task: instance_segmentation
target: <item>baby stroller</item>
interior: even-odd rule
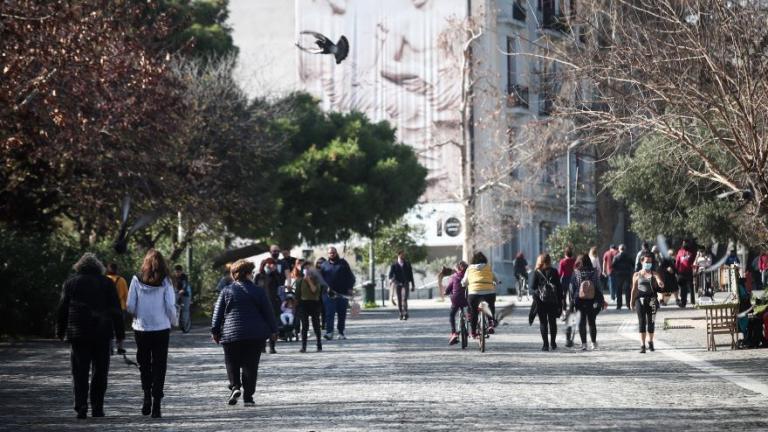
[[[295,324],[298,317],[293,314],[293,322],[285,323],[283,317],[285,314],[287,309],[284,307],[286,303],[291,303],[295,306],[295,296],[291,293],[287,293],[283,305],[282,309],[283,313],[280,317],[279,333],[278,335],[280,339],[284,341],[291,342],[298,339]],[[295,311],[295,307],[292,309]]]

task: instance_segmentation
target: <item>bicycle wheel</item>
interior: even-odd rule
[[[461,312],[460,319],[460,326],[459,330],[460,332],[461,348],[465,350],[468,345],[468,323],[464,311]]]
[[[481,352],[485,352],[488,326],[487,321],[487,317],[483,311],[478,311],[479,315],[478,323],[478,327],[479,346]]]

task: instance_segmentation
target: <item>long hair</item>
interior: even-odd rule
[[[261,274],[265,273],[265,268],[268,264],[272,264],[276,265],[276,260],[270,257],[267,258],[261,261],[259,268],[259,273]]]
[[[587,272],[585,271],[590,271],[594,270],[591,260],[588,254],[581,254],[577,256],[574,266],[576,270]]]
[[[290,275],[292,279],[298,279],[303,277],[303,270],[306,266],[307,262],[303,259],[297,259],[295,263],[294,268],[291,270]]]
[[[144,258],[140,271],[140,279],[143,283],[154,286],[158,286],[162,285],[163,281],[168,275],[168,271],[166,263],[162,254],[152,247],[147,253]]]
[[[550,268],[552,263],[551,258],[551,256],[547,253],[543,253],[538,256],[536,262],[535,269],[538,270],[542,270],[548,268]]]

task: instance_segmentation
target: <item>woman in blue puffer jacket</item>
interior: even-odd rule
[[[239,397],[243,396],[245,406],[255,406],[253,396],[257,379],[258,369],[261,354],[265,347],[267,338],[276,339],[278,330],[271,303],[265,291],[254,284],[252,275],[255,265],[243,259],[233,263],[230,269],[233,282],[221,291],[213,314],[211,331],[214,342],[223,344],[225,359],[225,364],[229,381],[230,396],[228,401],[229,405],[236,405]]]

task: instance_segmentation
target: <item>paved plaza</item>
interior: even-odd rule
[[[557,352],[542,353],[537,321],[528,327],[526,306],[522,304],[489,341],[487,353],[481,354],[474,343],[465,351],[447,344],[447,304],[432,300],[411,301],[411,320],[399,321],[393,308],[364,311],[359,318],[348,320],[348,340],[326,342],[322,353],[299,354],[297,343],[278,343],[278,354],[263,356],[256,394],[257,407],[228,406],[222,348],[209,341],[208,328],[201,322],[190,334],[172,333],[162,420],[140,416],[141,394],[138,371],[113,356],[104,419],[76,420],[72,406],[68,346],[56,341],[38,340],[0,346],[0,430],[60,431],[65,430],[115,431],[120,430],[325,430],[625,430],[768,431],[768,350],[730,351],[726,345],[716,352],[707,352],[702,322],[687,319],[703,315],[701,311],[668,307],[661,309],[657,320],[660,328],[665,318],[678,329],[658,330],[658,351],[639,355],[634,314],[609,309],[598,317],[600,350],[588,353],[566,348],[561,326]],[[135,354],[132,340],[125,347]],[[502,297],[501,305],[511,300]]]

